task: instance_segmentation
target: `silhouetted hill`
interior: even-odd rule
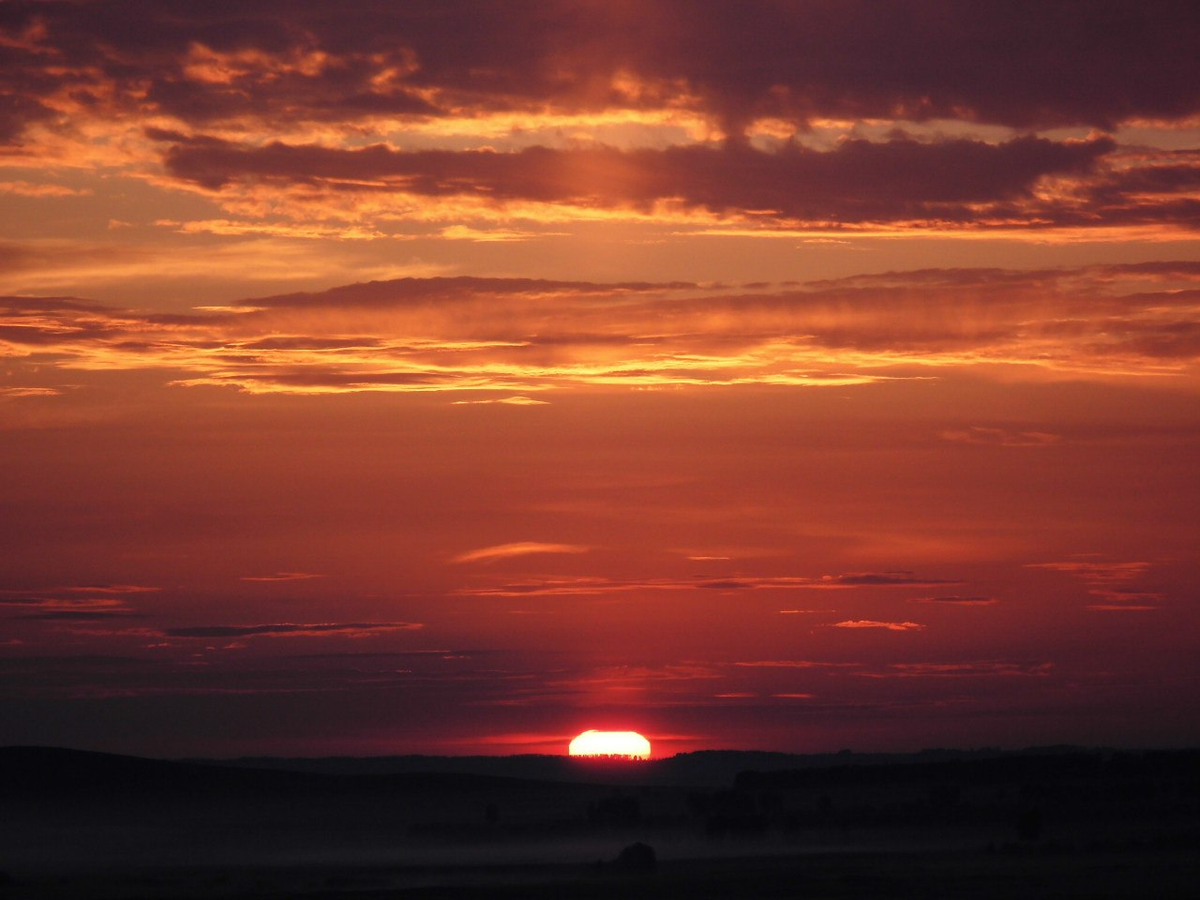
[[[887,762],[870,766],[852,765],[770,771],[748,770],[738,775],[734,786],[747,788],[852,785],[856,786],[937,782],[981,785],[1042,783],[1048,785],[1096,781],[1110,784],[1139,779],[1197,779],[1200,775],[1200,751],[1174,750],[1128,752],[1110,751],[1086,751],[1075,748],[1036,748],[986,759],[943,759],[936,761]]]
[[[185,761],[172,761],[49,747],[0,747],[0,798],[79,801],[117,798],[126,803],[146,799],[192,799],[337,796],[343,798],[359,795],[375,798],[420,793],[467,792],[527,792],[537,787],[529,781],[496,775],[443,771],[418,771],[365,774],[291,770],[282,768],[215,765]]]
[[[561,782],[663,785],[705,787],[727,786],[741,772],[750,770],[766,772],[829,767],[890,765],[946,759],[985,759],[1002,755],[995,747],[978,750],[936,749],[907,754],[863,753],[794,754],[766,751],[718,750],[697,751],[646,761],[571,758],[563,755],[457,756],[410,755],[375,757],[330,757],[308,758],[244,757],[229,759],[193,759],[186,762],[215,766],[334,775],[387,775],[407,773],[455,773]],[[1061,752],[1078,752],[1080,748],[1061,748]]]

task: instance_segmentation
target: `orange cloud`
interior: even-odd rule
[[[471,400],[461,400],[453,401],[453,405],[482,405],[495,404],[519,406],[531,406],[548,405],[549,401],[529,397],[522,395],[515,395],[515,396],[500,398],[487,398]]]
[[[61,185],[23,181],[0,181],[0,193],[5,193],[29,197],[56,197],[87,196],[93,193],[91,189],[83,188],[73,188]]]
[[[1172,286],[1195,283],[1195,265],[1175,262],[1144,270],[1133,267],[1051,271],[929,270],[795,286],[772,292],[705,288],[681,283],[579,283],[510,279],[406,279],[349,286],[321,293],[266,297],[190,313],[150,314],[66,298],[0,297],[0,347],[14,361],[33,356],[63,370],[158,370],[181,386],[226,385],[254,393],[332,393],[358,391],[503,392],[508,403],[528,403],[533,391],[570,387],[736,386],[829,387],[935,375],[955,368],[1052,378],[1188,377],[1200,356],[1200,290]],[[1040,430],[974,426],[944,432],[949,440],[1015,446],[1054,444],[1054,436]],[[55,391],[41,364],[36,388]]]
[[[582,545],[536,542],[516,542],[481,548],[454,556],[453,561],[458,563],[479,562],[492,562],[497,560],[521,556],[543,554],[580,554],[588,552],[592,548]]]
[[[829,627],[856,629],[881,629],[895,631],[923,630],[925,625],[912,622],[894,622],[867,620],[847,620],[840,622],[834,623]]]

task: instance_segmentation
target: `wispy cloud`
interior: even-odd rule
[[[985,596],[967,596],[952,595],[948,596],[930,596],[910,599],[910,602],[945,604],[955,606],[984,606],[993,605],[998,602],[996,598]]]
[[[947,441],[970,444],[987,445],[1010,447],[1045,447],[1058,443],[1061,439],[1061,435],[1040,431],[1014,431],[994,427],[972,426],[965,429],[948,429],[940,432],[940,436]]]
[[[1102,598],[1103,603],[1090,606],[1091,609],[1109,611],[1121,608],[1152,609],[1157,608],[1157,602],[1164,599],[1163,593],[1155,589],[1138,587],[1135,583],[1145,577],[1153,565],[1146,561],[1108,561],[1096,559],[1071,559],[1063,561],[1029,564],[1026,568],[1041,568],[1064,573],[1083,583],[1090,595]]]
[[[134,596],[158,593],[160,588],[151,586],[116,584],[65,586],[34,590],[6,589],[0,590],[0,607],[9,607],[22,612],[19,618],[48,621],[103,621],[118,618],[131,618],[139,615],[130,602]]]
[[[453,405],[478,405],[495,404],[519,406],[531,406],[548,405],[549,401],[521,395],[516,395],[497,399],[489,398],[453,401]]]
[[[802,576],[741,576],[725,578],[656,578],[621,580],[602,576],[532,577],[523,581],[461,589],[458,593],[485,596],[576,595],[627,593],[635,591],[670,591],[699,590],[729,592],[760,591],[881,589],[927,587],[960,583],[952,580],[924,578],[908,572],[894,573],[855,573],[846,575]]]
[[[41,183],[36,183],[25,181],[0,181],[0,193],[6,193],[19,196],[34,197],[63,197],[86,196],[92,194],[92,190],[87,188],[72,188],[64,185]]]
[[[423,623],[395,622],[373,623],[353,623],[279,623],[248,625],[213,625],[163,629],[162,634],[167,637],[182,638],[242,638],[286,636],[321,636],[336,635],[356,637],[401,630],[413,630],[423,628]]]
[[[16,371],[37,354],[37,386],[49,389],[80,382],[81,372],[156,371],[175,386],[224,385],[250,392],[331,393],[366,391],[453,392],[463,401],[493,400],[516,405],[538,405],[537,391],[575,387],[737,386],[830,387],[927,376],[954,369],[1022,366],[1035,378],[1038,372],[1109,378],[1183,374],[1200,353],[1200,289],[1169,287],[1168,276],[1189,285],[1200,281],[1194,265],[1178,262],[1155,270],[1104,267],[1046,272],[1006,272],[999,270],[927,270],[812,283],[774,292],[740,293],[685,284],[556,282],[525,279],[429,278],[354,285],[320,293],[266,297],[192,313],[152,314],[66,298],[0,297],[0,342]],[[1046,431],[975,426],[945,432],[950,440],[1013,446],[1051,446],[1056,440]],[[55,370],[72,372],[70,379],[46,377]]]
[[[484,562],[492,562],[503,559],[522,556],[546,554],[586,554],[592,547],[581,545],[525,541],[490,546],[462,553],[454,557],[453,561],[459,563]]]
[[[931,662],[891,664],[882,670],[865,671],[860,673],[863,677],[876,678],[945,678],[1011,676],[1035,677],[1048,675],[1055,667],[1052,662],[1026,663],[987,660],[983,661],[943,663]]]
[[[829,627],[852,629],[878,629],[894,631],[907,631],[924,629],[926,625],[912,622],[898,622],[867,620],[847,620],[831,624]]]
[[[887,587],[904,587],[955,584],[960,582],[953,580],[924,578],[906,570],[896,572],[872,573],[856,573],[834,576],[822,576],[821,584],[828,586],[860,587],[864,586]]]
[[[862,663],[848,662],[838,662],[783,659],[785,660],[765,660],[739,661],[734,663],[736,667],[782,669],[824,669],[857,668],[863,665]]]
[[[315,579],[325,577],[318,573],[296,572],[278,572],[270,575],[246,576],[242,576],[240,580],[254,582],[280,582],[306,580]]]

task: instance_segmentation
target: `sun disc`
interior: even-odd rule
[[[572,740],[569,745],[569,755],[583,757],[617,757],[635,759],[648,759],[651,753],[650,742],[644,737],[636,732],[629,731],[615,732],[589,730],[582,733]]]

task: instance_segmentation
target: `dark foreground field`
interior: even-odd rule
[[[418,771],[410,760],[222,765],[169,762],[40,748],[2,748],[0,752],[0,898],[340,898],[425,897],[635,898],[786,897],[823,898],[1192,898],[1200,879],[1200,752],[1065,751],[884,759],[774,759],[761,768],[739,770],[739,763],[769,761],[732,755],[648,765],[566,767],[557,759],[519,761],[522,779],[481,771]]]
[[[248,898],[304,897],[313,900],[380,900],[384,898],[546,898],[682,898],[698,900],[713,898],[970,898],[974,900],[1021,898],[1194,898],[1200,879],[1200,856],[1193,850],[1148,847],[1101,850],[1053,850],[1034,853],[971,851],[827,854],[671,860],[658,863],[653,871],[633,872],[581,864],[412,867],[339,866],[232,867],[187,867],[44,871],[29,875],[22,883],[10,885],[0,896],[20,898]]]

